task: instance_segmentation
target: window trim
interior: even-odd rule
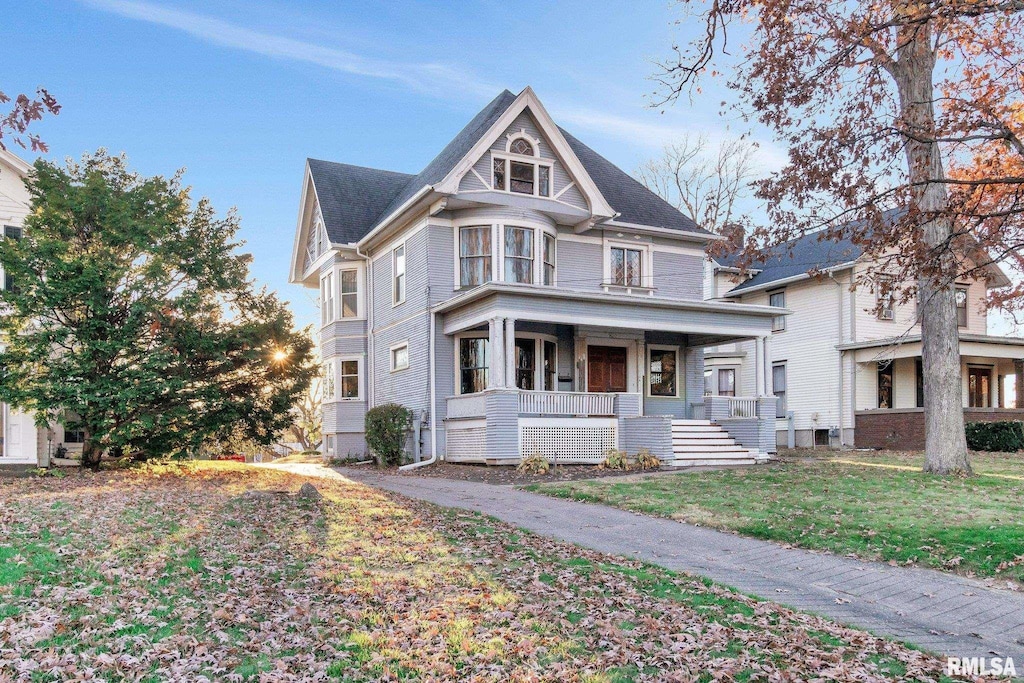
[[[658,399],[663,398],[667,399],[680,397],[681,386],[680,377],[686,373],[680,373],[681,346],[677,345],[648,344],[646,354],[646,362],[644,370],[646,376],[644,382],[646,390],[646,397]],[[674,353],[676,359],[675,364],[674,393],[670,394],[653,394],[651,390],[651,351],[670,351]]]
[[[786,288],[772,290],[767,292],[768,300],[768,306],[786,309]],[[787,331],[787,324],[786,315],[782,314],[772,317],[772,333],[783,332]],[[772,302],[772,297],[777,295],[782,295],[782,306],[775,306]]]
[[[389,349],[389,362],[390,372],[394,373],[403,371],[409,369],[411,363],[411,359],[409,353],[409,344],[408,339],[390,346]],[[406,361],[405,365],[400,367],[396,365],[395,358],[395,352],[403,348],[406,350]]]
[[[403,240],[391,247],[391,277],[392,299],[392,308],[405,303],[407,297],[407,290],[408,282],[407,273],[408,259],[407,240]],[[401,294],[401,299],[398,298],[398,289],[396,286],[399,276],[397,272],[397,252],[400,248],[403,252],[403,269],[401,275],[402,279]]]

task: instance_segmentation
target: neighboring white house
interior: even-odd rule
[[[49,429],[36,429],[32,415],[21,412],[5,404],[0,404],[0,435],[0,464],[37,465],[47,464],[60,445],[65,443],[69,453],[81,452],[81,433],[68,431],[67,435],[61,425],[54,425]],[[23,181],[31,170],[30,165],[9,151],[0,150],[0,228],[4,239],[15,239],[20,238],[24,220],[29,211],[30,197]],[[6,279],[0,267],[0,286],[7,287]]]
[[[706,299],[785,307],[793,313],[777,319],[764,352],[772,367],[768,385],[778,397],[777,443],[787,445],[791,425],[796,446],[822,445],[917,449],[923,447],[924,431],[920,328],[915,304],[889,304],[876,312],[877,293],[868,286],[851,286],[868,268],[860,248],[847,241],[820,240],[812,233],[777,250],[780,255],[757,262],[742,282],[732,257],[713,259],[705,276]],[[988,335],[985,301],[988,289],[1007,286],[1010,282],[1000,268],[991,266],[984,280],[965,281],[957,285],[965,420],[1021,419],[1024,413],[1024,339]],[[712,394],[744,393],[754,386],[753,345],[746,341],[705,351],[706,391]],[[1015,375],[1016,403],[1006,401],[1007,376]],[[806,272],[816,267],[823,275],[811,278]]]
[[[703,348],[769,336],[776,309],[703,300],[705,245],[716,238],[554,123],[532,89],[516,95],[505,90],[491,102],[417,175],[309,159],[305,169],[290,281],[319,290],[321,306],[320,347],[325,370],[324,451],[335,456],[365,452],[363,421],[368,407],[398,401],[417,416],[413,451],[465,462],[510,463],[537,452],[561,462],[597,462],[614,446],[633,452],[644,446],[668,462],[690,464],[714,461],[751,462],[774,450],[774,401],[758,383],[744,396],[703,398]]]

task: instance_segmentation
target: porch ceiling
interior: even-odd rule
[[[874,360],[894,358],[907,358],[920,356],[922,352],[921,335],[910,335],[905,337],[896,337],[838,345],[838,350],[851,352],[857,362],[868,362]],[[1015,359],[1024,358],[1024,338],[969,334],[963,333],[960,337],[960,354],[963,358],[967,356],[1005,359]]]
[[[697,301],[685,301],[655,297],[576,291],[545,287],[499,283],[488,283],[438,305],[433,310],[444,315],[443,331],[448,335],[476,327],[495,317],[504,317],[520,320],[623,329],[671,332],[688,334],[691,345],[701,346],[771,334],[771,318],[790,311],[766,306]]]

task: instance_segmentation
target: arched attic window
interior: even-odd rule
[[[493,158],[493,188],[498,190],[543,197],[549,197],[551,193],[552,166],[550,161],[540,159],[538,144],[523,133],[508,142],[507,151],[510,158],[505,158],[498,152]],[[536,163],[523,157],[530,157],[537,159]]]
[[[534,149],[532,144],[524,138],[516,138],[511,144],[509,150],[512,153],[521,155],[534,156]]]

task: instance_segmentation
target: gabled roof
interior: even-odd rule
[[[737,295],[806,274],[811,270],[823,271],[856,261],[863,254],[863,249],[848,239],[836,240],[822,239],[823,233],[810,233],[783,244],[772,250],[767,257],[758,260],[750,265],[751,269],[761,271],[752,277],[729,291],[725,296]],[[735,267],[739,260],[738,253],[715,259],[719,264],[728,267]]]
[[[561,132],[606,200],[619,214],[615,220],[620,222],[692,232],[710,234],[677,209],[634,178],[587,146],[559,126]]]
[[[387,206],[405,189],[413,175],[314,159],[307,159],[308,164],[326,229],[330,240],[335,243],[347,243],[354,242],[361,238],[385,211]]]
[[[420,173],[413,175],[310,159],[308,165],[327,231],[332,242],[346,244],[358,241],[425,188],[434,188],[452,174],[517,100],[527,95],[538,109],[542,109],[531,90],[527,89],[519,97],[505,89],[480,111]],[[560,128],[554,135],[562,134],[568,145],[567,155],[574,154],[602,197],[618,215],[616,220],[643,225],[710,235],[626,173]]]

